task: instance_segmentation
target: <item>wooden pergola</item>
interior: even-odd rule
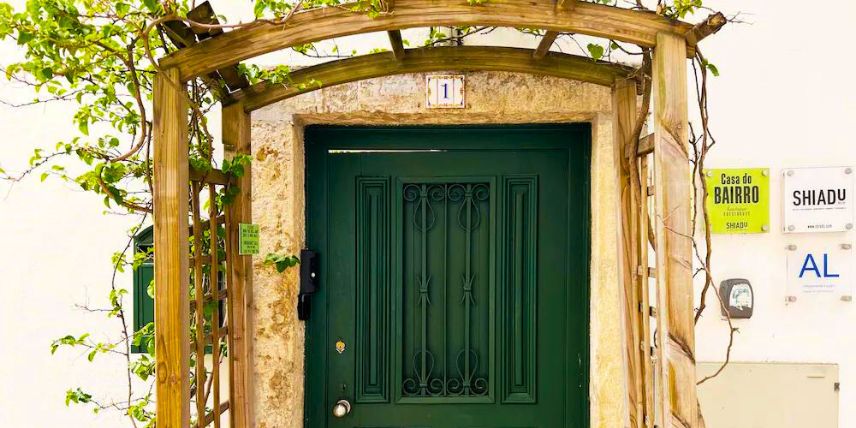
[[[168,25],[182,49],[160,60],[154,95],[154,228],[156,297],[157,423],[161,428],[190,427],[194,413],[199,427],[219,424],[227,408],[231,427],[254,427],[251,322],[247,312],[252,302],[252,260],[237,251],[238,224],[252,222],[252,186],[250,170],[238,178],[214,169],[202,171],[191,167],[188,156],[188,101],[185,82],[200,78],[222,82],[222,135],[227,157],[251,152],[251,111],[317,88],[388,75],[434,71],[509,71],[577,80],[612,87],[618,173],[622,223],[620,241],[623,296],[629,420],[632,427],[698,427],[704,424],[697,405],[694,348],[691,205],[693,199],[688,154],[687,61],[703,38],[718,31],[727,21],[720,13],[695,26],[646,11],[625,9],[574,0],[493,0],[473,6],[465,0],[398,0],[376,18],[355,10],[355,4],[298,11],[284,25],[256,24],[227,32]],[[241,61],[301,44],[372,32],[388,32],[392,50],[331,62],[294,71],[288,85],[259,84],[250,86],[233,69]],[[561,32],[600,37],[653,49],[653,133],[640,141],[634,133],[638,111],[638,72],[629,67],[548,51]],[[400,29],[432,26],[481,26],[538,28],[547,31],[537,49],[468,46],[404,49]],[[223,338],[228,349],[229,397],[220,398],[218,358],[213,361],[213,411],[198,399],[195,413],[191,409],[190,370],[196,370],[198,384],[205,379],[205,347],[212,344],[218,349]],[[207,300],[228,301],[225,327],[198,328],[191,338],[191,325],[204,326],[202,306]],[[206,217],[201,213],[200,194],[207,189],[211,198],[221,187],[231,187],[237,198],[220,214],[212,207]],[[218,263],[225,262],[225,288],[205,286],[204,278],[217,278]],[[199,244],[206,229],[212,232],[206,255],[202,245],[187,246],[191,237]],[[648,276],[655,277],[657,302],[648,302]],[[656,267],[648,267],[648,252],[656,247]],[[650,317],[656,318],[656,343],[651,343]],[[226,240],[218,241],[216,229],[225,224]],[[214,19],[210,9],[193,20]],[[225,244],[225,260],[218,259],[218,246]],[[201,355],[195,368],[190,369],[191,355]],[[653,187],[647,181],[649,168],[654,171]],[[654,229],[654,242],[648,242],[649,228]],[[649,213],[648,197],[653,198],[653,211]]]

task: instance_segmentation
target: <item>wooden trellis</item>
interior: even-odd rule
[[[251,172],[235,179],[215,170],[191,173],[188,156],[186,81],[204,78],[223,98],[223,139],[228,155],[250,154],[251,111],[316,88],[387,75],[443,70],[494,70],[556,76],[612,87],[622,225],[620,241],[623,296],[629,418],[632,427],[699,427],[703,423],[698,412],[695,382],[690,222],[691,184],[687,146],[686,58],[694,53],[696,44],[726,23],[720,13],[695,26],[652,13],[572,0],[494,0],[475,6],[460,0],[398,0],[376,19],[355,11],[357,4],[300,11],[283,25],[256,24],[226,32],[194,29],[172,24],[167,33],[183,49],[161,60],[155,84],[154,207],[155,245],[157,388],[157,426],[187,428],[196,414],[199,426],[221,426],[222,415],[228,409],[230,427],[254,427],[251,324],[252,260],[236,253],[238,224],[251,222]],[[237,62],[297,45],[370,32],[388,32],[392,51],[332,62],[293,72],[290,85],[248,85],[234,74]],[[634,69],[548,51],[559,33],[565,32],[601,37],[654,49],[653,79],[654,119],[652,136],[636,144],[637,88]],[[495,26],[537,28],[548,31],[535,50],[474,46],[404,49],[400,29],[430,26]],[[221,214],[212,202],[205,221],[199,195],[206,192],[210,200],[222,186],[234,186],[237,197]],[[190,373],[191,354],[201,355],[194,370],[197,385],[211,372],[211,400],[192,400]],[[221,337],[228,348],[229,398],[220,397],[219,352]],[[220,326],[218,314],[207,319],[199,309],[209,301],[220,302],[225,294],[226,323]],[[215,22],[210,8],[192,12],[198,22]],[[206,345],[216,349],[210,371],[204,362]],[[656,248],[656,267],[648,267],[649,249]],[[656,277],[654,299],[649,299],[649,277]],[[210,234],[205,255],[201,244],[206,226]],[[223,242],[216,238],[220,222],[225,230]],[[226,288],[217,286],[221,268]],[[226,260],[217,257],[222,244]],[[321,85],[300,85],[318,81]]]
[[[162,246],[155,254],[156,272],[156,341],[158,390],[167,389],[175,394],[158,394],[158,417],[184,421],[179,425],[164,423],[160,426],[189,426],[191,419],[197,420],[196,426],[221,426],[223,414],[229,410],[230,426],[245,426],[240,421],[249,419],[250,392],[247,383],[252,360],[251,341],[245,336],[248,329],[246,308],[250,305],[251,263],[248,256],[238,256],[238,225],[250,220],[249,166],[245,167],[247,175],[237,179],[213,168],[204,171],[196,170],[187,163],[187,141],[183,122],[167,122],[155,120],[156,135],[161,138],[171,135],[177,146],[155,145],[154,162],[158,179],[154,181],[156,200],[155,227],[162,231],[168,226],[175,232],[154,241]],[[226,133],[229,156],[248,152],[249,133]],[[240,129],[244,120],[248,131],[248,115],[242,111],[226,108],[223,117],[228,129]],[[216,203],[220,194],[230,187],[243,188],[232,203],[225,205]],[[155,87],[156,98],[166,93],[181,94],[164,88],[174,84],[159,74]],[[162,104],[156,103],[156,115],[166,106],[185,107],[185,97],[177,96]],[[228,382],[228,399],[221,398],[221,383]],[[221,374],[223,364],[228,368],[226,380]],[[171,194],[170,203],[165,202],[164,193]],[[181,161],[182,168],[167,168]],[[190,402],[196,403],[192,418]],[[191,390],[191,372],[195,381]],[[172,325],[173,329],[167,330],[163,325]]]

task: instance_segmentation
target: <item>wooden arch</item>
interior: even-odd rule
[[[252,387],[253,354],[251,337],[252,259],[236,252],[239,223],[252,223],[250,170],[235,178],[218,171],[200,172],[189,166],[187,124],[189,106],[183,83],[198,77],[210,78],[244,60],[294,46],[345,36],[388,31],[393,50],[309,67],[291,73],[289,85],[260,84],[233,92],[223,98],[223,141],[229,155],[250,153],[251,111],[319,87],[396,74],[448,70],[473,71],[477,70],[506,71],[562,77],[612,87],[618,188],[621,199],[620,267],[623,295],[628,422],[630,427],[697,428],[704,426],[697,407],[694,352],[690,174],[688,170],[686,57],[693,55],[697,43],[726,24],[720,13],[695,26],[652,13],[572,0],[492,0],[476,5],[458,0],[387,0],[388,10],[373,19],[356,3],[297,12],[284,24],[259,23],[217,35],[195,33],[200,42],[178,43],[185,48],[160,60],[154,88],[154,176],[153,180],[156,301],[157,425],[166,428],[190,427],[190,327],[189,270],[193,264],[197,309],[207,299],[228,300],[228,329],[206,335],[197,328],[196,355],[204,353],[204,342],[225,337],[229,348],[229,399],[225,402],[214,401],[213,412],[197,402],[198,426],[219,425],[220,414],[228,408],[232,428],[254,427]],[[654,49],[652,137],[637,145],[634,133],[637,110],[637,85],[633,68],[548,51],[558,34],[564,32],[601,37]],[[496,47],[455,47],[403,49],[400,29],[432,26],[481,26],[538,28],[548,31],[536,50]],[[206,227],[214,237],[219,223],[226,228],[226,297],[202,293],[203,263],[216,273],[214,256],[187,252],[190,230],[198,240]],[[212,198],[218,187],[236,186],[237,195],[222,217],[212,208],[209,221],[201,222],[199,193],[207,188]],[[648,197],[653,194],[657,261],[656,269],[648,268]],[[656,273],[657,303],[647,302],[647,273]],[[648,342],[651,307],[656,306],[657,344]],[[656,171],[651,193],[644,172],[649,166]],[[650,348],[655,346],[657,364],[652,363]],[[217,249],[218,239],[211,239],[211,248]],[[196,310],[197,326],[203,316]]]
[[[588,35],[626,42],[646,47],[655,47],[657,34],[671,34],[688,40],[691,53],[698,38],[692,36],[694,26],[678,21],[673,21],[653,13],[619,8],[573,0],[565,1],[576,6],[557,7],[553,0],[493,0],[477,5],[469,5],[466,0],[397,0],[390,12],[373,18],[364,13],[352,11],[361,7],[355,2],[339,6],[313,9],[297,13],[284,25],[261,24],[240,28],[187,49],[179,51],[161,60],[161,68],[176,68],[182,80],[187,80],[241,61],[294,46],[345,36],[418,27],[443,26],[485,26],[531,28]]]
[[[636,72],[633,68],[605,62],[598,62],[579,56],[550,52],[540,59],[533,59],[534,50],[502,47],[460,46],[413,49],[406,49],[399,59],[390,52],[382,52],[329,62],[295,71],[290,74],[291,81],[284,85],[257,84],[233,94],[225,103],[241,102],[245,111],[250,112],[270,104],[313,90],[345,83],[390,75],[437,71],[504,71],[551,76],[587,82],[610,87],[618,80],[627,79]]]

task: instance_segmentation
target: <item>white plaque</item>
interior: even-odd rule
[[[465,76],[461,75],[429,75],[426,79],[426,107],[431,108],[465,108]]]
[[[852,230],[854,221],[854,178],[855,174],[852,167],[825,167],[823,168],[802,168],[788,169],[784,171],[784,218],[783,227],[785,232],[793,233],[810,232],[836,232]]]
[[[850,244],[831,244],[803,247],[791,246],[787,256],[787,283],[788,295],[794,297],[807,294],[830,295],[847,298],[851,297],[854,279],[853,272],[853,252]]]

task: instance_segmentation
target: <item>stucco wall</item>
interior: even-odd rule
[[[424,108],[424,74],[417,74],[387,77],[348,84],[308,93],[268,107],[253,113],[253,143],[254,221],[260,225],[262,238],[261,254],[272,252],[297,253],[304,243],[303,128],[313,123],[365,125],[592,122],[592,215],[591,306],[591,419],[593,427],[613,428],[623,426],[626,407],[623,380],[617,250],[617,200],[614,163],[610,88],[559,79],[499,72],[467,73],[467,108],[462,110],[428,110]],[[297,273],[294,269],[283,276],[264,266],[256,258],[254,283],[254,299],[256,367],[255,398],[257,425],[261,428],[301,427],[303,410],[303,359],[304,327],[296,318]]]

